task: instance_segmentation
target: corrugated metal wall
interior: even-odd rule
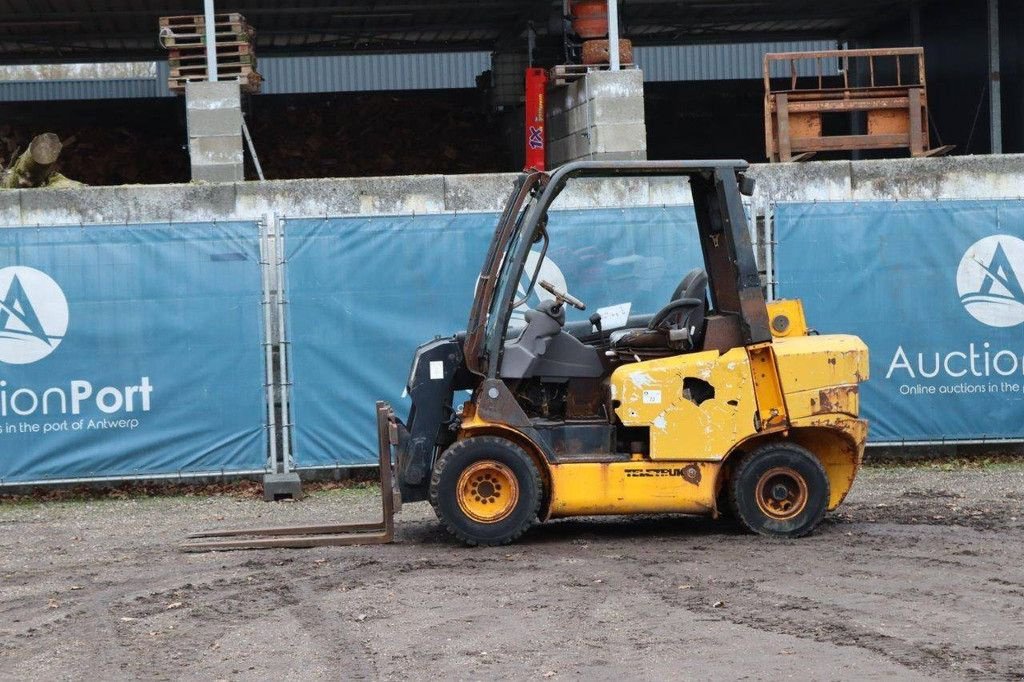
[[[166,83],[161,84],[154,78],[133,78],[126,79],[19,81],[8,81],[0,82],[0,101],[12,102],[30,101],[149,98],[160,97],[167,93]]]
[[[156,63],[156,76],[148,78],[94,79],[22,81],[0,81],[0,102],[79,100],[147,98],[171,96],[167,87],[168,71],[168,62],[162,61]]]
[[[491,54],[486,52],[390,54],[302,57],[272,57],[260,59],[258,68],[265,78],[263,92],[267,94],[469,88],[474,87],[476,76],[491,68]],[[789,42],[641,47],[634,49],[635,58],[648,82],[761,79],[763,55],[767,52],[778,52],[835,49],[836,41]],[[167,62],[158,62],[156,79],[125,79],[61,81],[0,81],[0,101],[141,98],[169,96],[166,85]],[[824,75],[836,75],[839,64],[830,60],[824,64]],[[800,76],[815,75],[813,63],[801,64]],[[778,76],[787,76],[780,64]]]
[[[490,53],[484,52],[456,53],[360,55],[325,57],[290,57],[261,59],[257,67],[265,79],[263,90],[265,94],[353,91],[473,88],[477,75],[490,68]]]
[[[763,78],[763,55],[770,52],[785,52],[835,50],[837,45],[836,41],[798,41],[794,42],[773,42],[715,45],[693,45],[638,47],[634,49],[634,60],[643,71],[645,81],[690,81],[756,79]],[[800,62],[798,66],[798,76],[817,76],[813,62]],[[823,64],[823,76],[838,75],[838,60],[825,60]],[[772,76],[781,77],[790,75],[786,66],[778,64]]]

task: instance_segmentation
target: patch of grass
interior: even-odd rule
[[[150,481],[64,486],[42,486],[16,489],[10,493],[0,493],[0,506],[25,506],[54,503],[77,503],[128,500],[142,501],[160,498],[176,498],[226,496],[241,499],[262,500],[263,488],[259,480],[240,479],[231,481],[193,482],[187,483],[163,481]],[[316,480],[303,482],[303,492],[308,495],[315,495],[353,490],[379,490],[379,481],[368,472],[360,472],[356,476],[343,480]]]
[[[0,506],[19,507],[32,507],[42,504],[40,500],[27,496],[21,495],[11,496],[0,496]]]
[[[368,493],[377,494],[380,488],[379,481],[347,480],[345,481],[320,481],[304,483],[303,490],[308,496],[341,496],[362,495]]]
[[[1024,455],[1017,453],[974,453],[945,456],[930,454],[922,456],[888,453],[873,456],[869,454],[865,459],[865,466],[875,468],[918,468],[945,471],[954,471],[968,469],[998,469],[1024,466]]]
[[[127,482],[116,484],[97,484],[53,487],[43,486],[17,489],[14,493],[0,494],[0,505],[26,505],[59,502],[84,502],[122,500],[140,500],[163,497],[204,497],[214,495],[224,495],[239,498],[262,498],[262,484],[253,480],[237,480],[228,482],[222,481],[207,483],[173,483],[160,481]]]

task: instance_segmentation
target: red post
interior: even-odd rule
[[[525,73],[525,170],[533,169],[543,171],[546,167],[545,96],[546,92],[547,76],[545,69],[535,68],[528,68]]]

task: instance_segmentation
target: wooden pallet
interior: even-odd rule
[[[232,76],[239,75],[245,75],[256,70],[253,63],[225,62],[218,61],[217,66],[218,75]],[[200,64],[195,64],[171,67],[169,71],[169,77],[176,78],[198,74],[206,75],[207,71],[207,66],[204,62]]]
[[[198,15],[182,15],[161,17],[159,20],[159,27],[169,27],[173,29],[205,26],[205,15],[200,14]],[[250,26],[244,16],[238,13],[214,14],[214,22],[216,26],[225,25],[239,25]]]
[[[196,54],[202,53],[205,56],[205,44],[200,44],[196,45],[172,46],[166,47],[171,54],[177,52],[179,55],[183,53]],[[250,48],[249,53],[253,53],[252,43],[247,41],[235,41],[221,42],[217,41],[216,46],[218,52],[223,49],[229,51],[233,49]]]
[[[251,69],[242,70],[235,73],[223,73],[218,67],[218,78],[223,81],[236,80],[240,82],[242,93],[255,94],[260,91],[263,79],[259,73]],[[198,73],[187,73],[169,77],[168,82],[168,87],[171,92],[177,94],[184,94],[187,82],[207,81],[207,75],[205,71]]]
[[[252,45],[217,45],[216,52],[218,62],[248,64],[255,66],[257,57],[253,54]],[[168,61],[170,68],[174,68],[201,64],[205,65],[207,57],[205,47],[200,48],[180,49],[171,49],[169,54]]]
[[[226,65],[241,64],[250,66],[256,69],[257,61],[255,55],[222,55],[218,54],[218,66]],[[170,70],[183,69],[187,69],[200,66],[205,68],[206,62],[206,56],[181,59],[169,58],[168,63]]]
[[[175,93],[184,93],[187,82],[207,80],[206,42],[206,21],[204,15],[180,15],[163,17],[159,19],[161,44],[169,51],[168,60],[169,69],[168,88]],[[240,13],[222,13],[214,15],[214,34],[218,76],[219,80],[238,80],[244,93],[257,93],[260,89],[263,78],[256,70],[256,57],[252,42],[256,32]]]
[[[215,48],[218,55],[225,54],[250,55],[254,53],[254,48],[252,44],[247,42],[233,42],[229,43],[218,43]],[[185,59],[193,57],[205,57],[206,52],[205,45],[201,46],[191,46],[175,47],[170,49],[170,58],[179,59]]]
[[[177,48],[204,47],[206,43],[205,34],[160,34],[161,45],[167,49]],[[245,32],[226,31],[215,33],[215,41],[216,45],[240,44],[251,45],[253,36]]]
[[[551,83],[556,86],[563,86],[576,80],[591,72],[609,70],[610,64],[564,64],[552,67],[549,72],[549,78]],[[637,68],[633,63],[623,63],[620,67],[622,70],[633,69]]]
[[[161,43],[165,48],[200,47],[206,44],[206,23],[204,15],[183,15],[180,16],[161,17],[159,34]],[[219,44],[234,43],[251,44],[256,32],[242,15],[237,13],[215,15],[214,28],[215,41]]]

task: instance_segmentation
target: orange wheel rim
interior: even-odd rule
[[[789,467],[776,467],[768,470],[758,480],[755,490],[755,496],[759,508],[766,516],[778,520],[789,520],[795,518],[806,508],[808,499],[808,490],[806,481],[798,472]]]
[[[491,460],[484,460],[475,463],[463,471],[458,479],[456,494],[459,507],[464,514],[475,521],[482,523],[496,523],[508,517],[517,505],[519,497],[519,487],[517,479],[509,467],[499,462]]]

